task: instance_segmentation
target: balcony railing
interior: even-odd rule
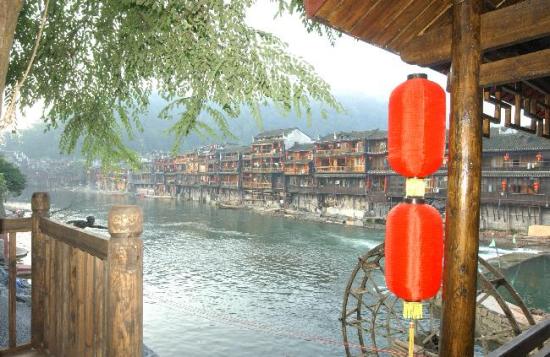
[[[273,184],[265,182],[260,183],[256,182],[243,182],[243,187],[246,189],[271,189]]]
[[[220,187],[223,188],[232,188],[236,189],[239,188],[239,184],[238,183],[234,183],[222,182],[221,184],[220,182]]]
[[[310,172],[308,167],[304,168],[299,168],[301,169],[295,168],[290,168],[286,167],[284,170],[285,175],[308,175]]]
[[[545,207],[549,205],[548,195],[544,194],[532,194],[510,193],[506,193],[502,194],[499,192],[487,193],[481,192],[481,203],[505,204],[509,204],[528,206],[538,206]]]
[[[246,167],[248,168],[243,168],[243,172],[248,173],[282,173],[284,168],[280,167],[254,167],[256,168]]]
[[[252,158],[268,158],[266,157],[273,158],[280,158],[282,154],[280,151],[276,151],[278,152],[268,152],[256,153],[252,153]]]
[[[488,164],[482,165],[482,171],[533,171],[550,170],[550,164],[546,162],[531,162],[527,163],[521,163],[514,165],[511,163],[497,166]]]
[[[319,166],[317,167],[316,168],[316,172],[319,173],[366,173],[366,170],[364,166]]]
[[[364,153],[363,149],[359,150],[354,148],[341,148],[339,149],[325,149],[315,150],[314,152],[314,156],[321,156],[325,157],[329,156],[346,155],[357,155],[364,154]]]

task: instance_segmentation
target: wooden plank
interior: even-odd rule
[[[370,39],[376,34],[382,33],[385,25],[389,25],[392,18],[398,15],[402,9],[408,7],[412,0],[394,0],[392,1],[381,1],[379,5],[372,10],[368,17],[353,27],[351,31],[351,34],[360,38],[368,37]]]
[[[56,265],[54,273],[55,273],[55,305],[56,327],[56,333],[55,331],[56,338],[55,342],[57,351],[56,356],[63,356],[63,327],[62,322],[63,316],[62,312],[63,300],[63,267],[64,263],[63,254],[63,249],[64,245],[62,241],[57,241],[56,246],[55,257]]]
[[[63,242],[99,258],[103,259],[107,258],[109,242],[109,238],[101,236],[100,235],[86,232],[78,228],[65,224],[54,221],[48,218],[42,218],[40,221],[40,229],[54,239],[59,240]]]
[[[69,284],[68,288],[69,294],[68,300],[69,304],[69,326],[68,347],[67,347],[69,355],[77,355],[77,343],[76,328],[77,324],[76,322],[78,306],[77,293],[78,266],[77,255],[78,249],[70,246],[69,271]]]
[[[61,351],[61,355],[67,356],[69,349],[69,324],[70,326],[69,319],[70,319],[69,312],[69,296],[70,272],[70,263],[71,247],[66,244],[62,244],[62,270],[61,274],[62,274],[61,313],[62,317],[60,323],[62,327],[61,344],[60,348],[62,352]]]
[[[93,271],[94,279],[94,351],[96,357],[102,357],[106,356],[105,348],[106,348],[105,338],[106,326],[105,310],[106,288],[107,281],[105,272],[106,266],[102,260],[98,258],[94,258],[94,269]]]
[[[94,261],[95,257],[85,254],[86,274],[82,277],[84,281],[84,288],[85,294],[84,298],[85,310],[85,323],[84,350],[84,357],[94,357],[94,315],[94,293],[93,295],[94,287],[94,268],[95,264]]]
[[[9,273],[8,290],[9,294],[8,298],[9,310],[8,316],[9,326],[9,345],[8,343],[9,348],[13,348],[17,346],[16,321],[16,275],[17,271],[16,260],[16,232],[9,232]]]
[[[485,51],[528,41],[533,39],[540,38],[550,35],[550,0],[526,0],[498,10],[491,11],[482,15],[481,22],[481,50]],[[402,59],[406,62],[423,66],[432,66],[438,64],[451,62],[451,38],[452,26],[448,25],[438,29],[434,29],[402,45],[403,47],[398,49]]]
[[[30,232],[32,228],[31,219],[30,217],[26,218],[0,218],[0,234],[3,234],[11,232]]]
[[[479,78],[481,54],[480,41],[480,29],[482,5],[482,0],[463,0],[454,2],[453,11],[452,64],[453,70],[451,76],[451,99],[449,144],[448,184],[445,231],[445,251],[443,281],[443,302],[439,352],[440,356],[457,357],[473,356],[477,286],[477,261],[479,242],[480,197],[481,182],[482,142],[480,129],[482,117],[482,105]]]
[[[77,270],[76,281],[77,292],[76,301],[77,308],[76,321],[76,351],[78,356],[84,356],[86,327],[85,322],[85,298],[86,294],[85,287],[86,265],[86,254],[80,250],[76,250],[76,266]]]
[[[518,82],[535,78],[550,76],[550,49],[547,49],[539,51],[488,63],[481,65],[480,78],[480,86],[485,87]]]
[[[34,192],[31,199],[32,219],[31,249],[32,261],[32,289],[31,332],[31,342],[34,348],[41,348],[43,343],[44,327],[44,298],[45,284],[44,267],[45,263],[44,256],[44,236],[40,230],[39,225],[41,217],[49,214],[50,203],[48,194],[43,192]]]
[[[489,353],[488,357],[502,357],[525,356],[529,355],[529,353],[549,339],[550,339],[550,319],[547,319],[536,325],[509,341],[504,345]]]
[[[426,25],[424,24],[429,24],[433,19],[439,17],[449,9],[453,3],[439,0],[434,0],[431,5],[420,12],[408,26],[404,27],[402,31],[397,34],[387,45],[388,48],[401,48],[403,43],[407,43],[422,32]]]
[[[400,11],[391,22],[387,22],[382,31],[372,34],[373,41],[383,46],[384,46],[391,40],[399,36],[402,36],[406,30],[410,29],[415,24],[420,25],[420,22],[416,23],[414,22],[421,15],[427,12],[431,12],[434,8],[430,7],[436,2],[441,3],[441,1],[435,0],[418,0],[416,1],[412,1],[406,6],[401,8]],[[412,10],[413,4],[416,9],[418,7],[422,9],[420,12]],[[413,34],[416,36],[421,29],[417,28],[417,32]]]
[[[52,289],[50,284],[52,272],[52,261],[51,257],[52,245],[52,240],[48,236],[44,236],[44,256],[45,262],[44,266],[45,268],[44,276],[45,274],[44,285],[44,326],[43,345],[45,350],[48,350],[49,348],[51,325],[52,322],[50,305],[52,300],[51,293]]]

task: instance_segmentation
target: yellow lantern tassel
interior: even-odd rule
[[[412,302],[404,301],[403,312],[403,317],[407,319],[422,319],[423,315],[422,304],[419,302]]]
[[[423,315],[423,308],[421,302],[412,302],[404,301],[403,312],[403,317],[411,320],[409,326],[408,349],[408,357],[414,357],[414,349],[415,343],[414,345],[415,329],[415,320],[422,319]]]
[[[409,331],[408,350],[408,357],[413,357],[414,355],[414,350],[415,342],[414,344],[415,330],[415,324],[414,320],[410,320]]]

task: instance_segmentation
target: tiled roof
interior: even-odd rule
[[[264,131],[255,136],[255,139],[266,139],[274,137],[283,136],[288,134],[295,130],[299,130],[298,128],[294,127],[292,128],[287,128],[270,130]]]
[[[320,141],[348,141],[362,139],[371,139],[369,140],[386,139],[387,137],[387,132],[383,130],[376,129],[374,130],[361,131],[341,132],[337,132],[321,137]]]
[[[293,152],[306,151],[312,151],[314,147],[314,145],[313,143],[307,144],[302,144],[296,143],[290,148],[286,150],[289,151]]]
[[[520,132],[512,133],[499,133],[498,130],[491,130],[491,134],[490,138],[483,138],[483,152],[493,152],[516,151],[527,151],[550,150],[550,140],[530,134]]]
[[[243,153],[248,151],[251,149],[247,146],[231,145],[226,145],[223,150],[221,150],[224,154],[237,153]]]

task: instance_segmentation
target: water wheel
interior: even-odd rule
[[[381,244],[360,257],[357,264],[353,270],[345,290],[341,316],[343,340],[347,356],[372,356],[405,355],[408,327],[408,322],[402,318],[402,302],[387,290],[383,273],[384,245]],[[482,258],[479,259],[478,287],[478,303],[476,315],[476,354],[485,355],[509,339],[521,333],[527,326],[536,324],[533,317],[519,295],[499,271]],[[436,298],[424,304],[424,318],[417,321],[415,340],[417,355],[438,356],[438,350],[440,319],[440,299]],[[506,302],[502,294],[504,293],[512,304]]]

